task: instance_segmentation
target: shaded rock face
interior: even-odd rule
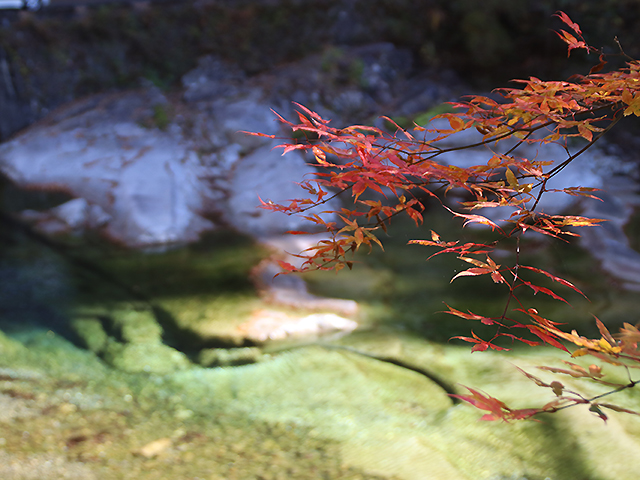
[[[597,228],[583,229],[581,233],[581,243],[600,263],[601,268],[614,279],[620,282],[624,289],[632,291],[640,291],[640,253],[631,247],[625,228],[636,209],[640,208],[640,197],[636,183],[626,176],[608,177],[604,182],[601,192],[594,194],[602,200],[590,199],[584,203],[583,215],[593,218],[601,218],[607,220]]]
[[[73,297],[73,287],[70,282],[68,266],[63,263],[53,255],[35,254],[31,251],[28,259],[12,258],[5,253],[0,260],[0,322],[2,329],[9,330],[15,325],[39,324],[44,318],[50,327],[63,329],[66,322],[65,311],[68,307]]]

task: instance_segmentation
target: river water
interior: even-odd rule
[[[348,352],[295,343],[261,357],[258,364],[224,368],[203,368],[194,363],[167,373],[125,373],[107,364],[109,355],[92,353],[75,337],[69,321],[92,310],[108,316],[124,305],[135,309],[147,301],[176,316],[203,308],[226,318],[249,315],[253,309],[266,307],[249,279],[249,270],[267,253],[246,237],[220,232],[182,249],[146,254],[73,239],[56,240],[74,248],[53,248],[23,234],[4,227],[1,272],[3,280],[2,311],[3,386],[0,392],[5,428],[2,434],[3,478],[30,478],[33,471],[47,478],[276,478],[448,479],[634,478],[627,460],[636,453],[635,419],[612,417],[608,427],[581,411],[546,419],[540,424],[503,425],[477,422],[479,412],[467,406],[453,405],[439,387],[415,372]],[[445,257],[425,261],[430,252],[425,247],[405,245],[411,238],[427,238],[433,228],[445,239],[459,235],[443,212],[432,206],[423,229],[398,220],[390,229],[384,251],[360,256],[353,271],[310,276],[311,290],[318,294],[359,300],[361,329],[331,344],[416,364],[461,391],[459,383],[481,388],[519,404],[543,400],[543,392],[521,376],[509,362],[531,369],[536,364],[558,362],[556,352],[518,348],[508,356],[490,353],[469,355],[469,346],[459,347],[449,337],[483,329],[441,313],[445,302],[461,310],[468,308],[493,316],[504,308],[505,292],[488,282],[462,278],[448,284],[463,262]],[[536,240],[522,245],[523,259],[567,277],[591,296],[591,304],[564,291],[573,308],[538,297],[531,299],[541,312],[590,334],[593,312],[614,326],[634,310],[634,296],[611,286],[588,254],[575,245],[552,245]],[[194,336],[160,315],[164,341],[197,362],[199,347]],[[466,230],[464,239],[488,236],[486,231]],[[620,402],[631,408],[638,396],[624,395]],[[600,460],[591,463],[588,454],[597,448]],[[617,466],[603,476],[602,462]]]

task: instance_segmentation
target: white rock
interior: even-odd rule
[[[280,234],[290,230],[318,229],[315,225],[297,215],[289,215],[260,208],[260,200],[288,204],[289,199],[304,198],[308,195],[297,183],[306,178],[316,170],[307,164],[298,152],[292,151],[283,156],[281,148],[275,148],[280,142],[276,141],[269,145],[260,148],[236,162],[231,181],[231,194],[228,207],[228,222],[239,230],[255,237],[262,238]],[[335,209],[333,203],[312,209],[308,212],[320,214],[323,210]]]
[[[58,189],[84,200],[87,204],[74,203],[58,209],[54,216],[63,217],[70,227],[79,223],[85,223],[82,210],[91,210],[106,222],[105,232],[112,238],[129,246],[144,246],[194,240],[205,229],[212,228],[212,224],[198,214],[202,206],[201,193],[206,187],[197,174],[200,165],[197,157],[178,136],[155,129],[145,129],[132,122],[105,119],[68,130],[64,129],[64,124],[33,128],[12,141],[0,146],[0,167],[6,175],[20,186],[33,188]],[[93,112],[86,112],[84,116],[92,116]]]
[[[37,225],[40,230],[49,233],[82,233],[89,229],[97,229],[105,225],[111,220],[111,216],[104,211],[100,206],[89,204],[84,198],[75,198],[56,207],[44,212],[29,210],[22,212],[22,218]]]
[[[260,310],[255,312],[252,319],[239,327],[245,337],[255,342],[261,343],[269,341],[308,337],[314,338],[328,333],[337,332],[347,333],[356,329],[358,325],[355,321],[330,313],[320,313],[299,317],[272,310]]]

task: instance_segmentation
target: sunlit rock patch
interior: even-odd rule
[[[251,342],[260,343],[277,340],[308,338],[316,338],[326,334],[339,332],[348,333],[356,329],[358,325],[355,321],[330,313],[320,313],[303,316],[297,316],[278,311],[265,309],[253,312],[252,317],[246,322],[238,326],[238,330]]]

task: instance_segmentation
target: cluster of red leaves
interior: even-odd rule
[[[568,186],[560,191],[547,188],[548,181],[588,149],[624,116],[640,114],[640,62],[630,59],[622,69],[599,74],[606,64],[606,56],[600,53],[600,61],[587,76],[575,76],[567,81],[517,80],[521,88],[497,90],[504,99],[500,102],[484,96],[474,96],[452,104],[456,112],[438,115],[428,126],[415,125],[411,132],[386,119],[395,129],[394,134],[376,127],[357,125],[338,129],[316,113],[298,104],[298,124],[277,116],[300,140],[283,143],[284,153],[296,150],[312,154],[321,170],[300,184],[309,196],[281,205],[262,200],[263,208],[298,215],[328,231],[329,237],[299,255],[303,261],[299,268],[282,261],[284,272],[352,268],[351,256],[362,246],[383,246],[376,233],[398,215],[406,214],[418,225],[424,222],[421,197],[442,198],[452,189],[463,190],[471,200],[461,204],[468,213],[457,212],[442,204],[455,217],[463,218],[465,226],[474,223],[486,225],[502,238],[519,238],[529,230],[558,239],[577,235],[574,228],[597,225],[601,220],[577,216],[548,214],[537,209],[541,197],[549,191],[592,197],[594,189],[580,186]],[[452,277],[488,275],[495,283],[504,285],[508,291],[507,305],[502,316],[495,318],[449,308],[448,314],[498,327],[493,339],[485,340],[472,333],[471,337],[453,337],[473,343],[472,351],[507,350],[493,343],[497,338],[506,337],[534,346],[545,344],[567,351],[566,342],[579,346],[572,356],[590,355],[615,365],[622,365],[624,360],[640,363],[637,328],[627,325],[615,340],[599,322],[603,338],[591,340],[561,331],[556,323],[544,318],[533,308],[525,308],[515,294],[523,287],[565,302],[555,291],[522,278],[526,271],[542,275],[560,285],[581,293],[573,284],[546,271],[519,263],[519,254],[513,266],[498,265],[491,256],[496,244],[464,243],[444,241],[432,230],[431,240],[413,240],[409,242],[439,249],[434,255],[452,253],[472,266]],[[471,389],[470,394],[457,397],[490,412],[482,418],[507,420],[527,418],[539,413],[556,411],[568,405],[585,403],[602,418],[606,418],[600,407],[621,411],[626,410],[566,391],[560,382],[546,383],[528,374],[538,385],[552,389],[558,399],[538,409],[512,410],[498,400]],[[521,147],[533,144],[542,145],[554,143],[564,147],[566,158],[554,163],[517,156]],[[463,168],[445,163],[448,153],[469,148],[485,148],[488,160],[485,164]],[[585,42],[579,27],[564,12],[557,15],[573,33],[561,30],[558,36],[573,50],[596,51]],[[570,363],[571,370],[546,369],[553,372],[603,383],[599,369],[593,365],[588,371]],[[503,228],[485,216],[471,212],[475,210],[511,206],[512,212]],[[478,142],[463,146],[447,146],[447,137],[474,128],[483,136]],[[350,195],[354,207],[313,213],[312,209],[327,205],[340,194]],[[513,299],[529,321],[521,322],[507,316],[509,304]],[[573,137],[584,139],[584,146],[573,154],[566,143]],[[513,330],[531,333],[535,341],[513,334]],[[616,391],[634,386],[634,381],[616,386]]]

